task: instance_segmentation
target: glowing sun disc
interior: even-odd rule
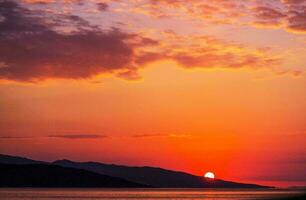
[[[205,173],[204,177],[207,178],[212,179],[216,178],[215,177],[214,173],[210,172],[206,172],[208,173]]]

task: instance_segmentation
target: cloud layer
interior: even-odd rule
[[[280,58],[263,49],[251,48],[231,42],[222,41],[216,38],[200,35],[181,35],[173,31],[153,30],[158,33],[154,36],[142,31],[128,30],[123,22],[118,23],[115,29],[112,23],[100,16],[101,12],[119,13],[126,12],[119,9],[128,6],[122,1],[48,1],[44,0],[38,1],[25,0],[21,3],[13,0],[0,0],[0,79],[27,82],[37,82],[43,80],[56,78],[67,79],[88,79],[100,74],[113,74],[119,77],[131,80],[140,78],[137,70],[154,61],[168,59],[176,62],[184,68],[247,68],[251,69],[268,68],[279,73],[284,73],[275,69],[281,62]],[[185,12],[191,18],[196,17],[212,23],[234,23],[238,18],[245,17],[247,11],[254,15],[254,20],[252,24],[265,27],[276,26],[283,26],[286,20],[286,29],[302,33],[305,29],[305,7],[302,1],[282,1],[277,3],[287,7],[285,12],[283,8],[279,10],[260,1],[255,5],[237,1],[194,1],[190,3],[178,0],[170,0],[148,1],[139,0],[128,3],[130,15],[138,12],[154,17],[152,13],[158,13],[159,17],[169,18],[174,17],[183,17]],[[83,6],[89,2],[93,7],[89,19],[68,9],[74,6]],[[112,8],[113,3],[117,5],[116,12]],[[175,12],[163,13],[173,9],[179,11]],[[140,6],[136,11],[133,6],[137,4]],[[180,16],[176,16],[179,12]]]
[[[276,28],[274,27],[282,28],[290,32],[299,33],[306,33],[306,1],[300,0],[259,0],[255,1],[249,0],[242,1],[236,0],[193,0],[192,2],[179,0],[169,0],[147,1],[137,1],[142,3],[139,9],[134,10],[137,12],[159,18],[160,17],[171,17],[175,18],[180,17],[198,19],[216,24],[235,24],[248,25],[252,26],[261,25],[266,28]],[[176,9],[178,12],[168,12],[171,8]]]

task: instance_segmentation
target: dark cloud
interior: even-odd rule
[[[273,26],[274,25],[279,25],[281,24],[281,20],[285,17],[286,17],[286,15],[282,13],[282,12],[272,8],[268,7],[259,6],[261,7],[256,7],[254,10],[255,15],[256,19],[256,21],[255,23],[263,25]]]
[[[299,32],[306,32],[306,7],[305,5],[304,10],[298,11],[300,10],[292,11],[290,13],[288,19],[288,28],[291,30]]]
[[[266,5],[264,6],[259,6],[254,9],[253,12],[255,16],[255,24],[257,24],[269,26],[276,26],[283,27],[292,32],[297,32],[302,33],[306,32],[306,1],[302,0],[284,0],[281,4],[283,8],[282,9],[278,9],[274,7]]]
[[[277,10],[271,8],[265,7],[256,7],[255,10],[258,13],[256,13],[258,18],[272,20],[270,19],[275,20],[276,20],[285,16],[284,14]]]
[[[107,138],[107,136],[105,135],[89,134],[66,134],[64,135],[50,135],[47,137],[52,138],[56,138],[71,139],[94,139]]]
[[[7,136],[3,135],[5,136],[0,136],[0,139],[30,139],[34,137],[29,136]]]
[[[114,28],[108,31],[104,31],[92,26],[85,20],[77,16],[59,16],[51,18],[47,23],[44,15],[38,12],[34,12],[22,7],[16,3],[6,0],[0,2],[0,16],[2,16],[0,23],[0,63],[2,63],[0,70],[0,79],[6,79],[20,81],[37,81],[52,78],[69,78],[73,79],[88,78],[101,73],[113,73],[119,70],[129,71],[130,68],[135,68],[133,61],[135,57],[134,48],[144,45],[152,45],[152,40],[140,37],[134,34],[128,34]]]
[[[191,135],[187,134],[134,134],[136,135],[132,135],[132,137],[137,138],[145,138],[160,137],[167,137],[180,138],[191,137]]]
[[[132,135],[132,137],[136,138],[140,138],[155,137],[166,137],[169,135],[165,134],[135,134],[137,135]]]
[[[108,8],[108,4],[106,3],[100,2],[96,4],[98,9],[98,10],[102,11],[106,11]]]

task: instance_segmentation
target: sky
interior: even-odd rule
[[[65,158],[77,161],[94,161],[135,166],[154,166],[201,175],[208,171],[213,171],[218,179],[282,186],[306,185],[306,70],[306,0],[300,0],[85,0],[0,0],[0,153],[27,157],[48,161]]]

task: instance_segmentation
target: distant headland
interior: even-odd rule
[[[216,179],[212,180],[202,177],[193,175],[183,172],[174,171],[155,167],[134,167],[93,162],[76,162],[68,160],[59,160],[52,162],[44,162],[16,156],[4,155],[0,154],[0,187],[89,187],[140,188],[144,187],[165,188],[268,188],[270,187],[260,185],[240,183]]]

